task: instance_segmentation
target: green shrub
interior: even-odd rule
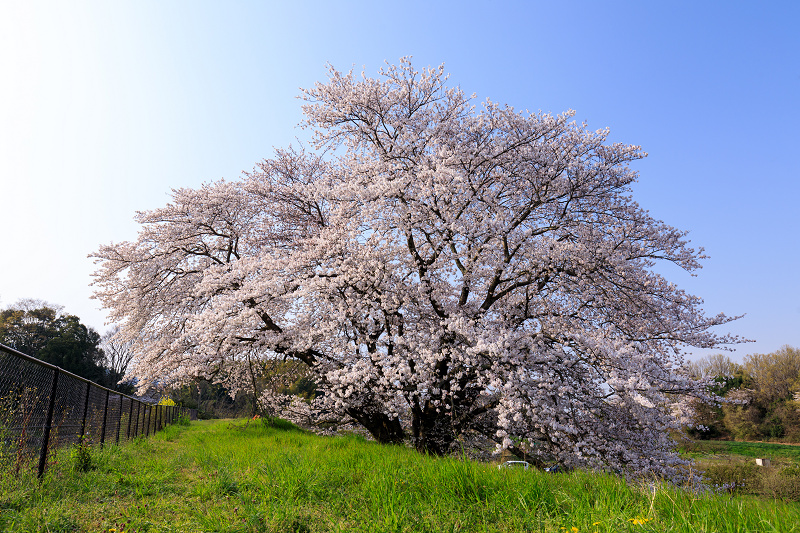
[[[714,465],[707,467],[703,475],[704,482],[717,491],[733,494],[746,494],[766,496],[771,498],[792,501],[800,501],[800,465],[794,464],[784,467],[775,466],[769,467],[760,467],[754,464],[741,462],[722,465]]]
[[[73,468],[77,472],[88,472],[92,467],[91,444],[86,436],[82,436],[77,443],[73,446],[70,454]]]
[[[772,439],[783,437],[785,433],[785,428],[783,424],[783,420],[777,415],[773,415],[765,420],[763,423],[758,426],[759,433],[765,437]]]
[[[791,501],[800,501],[800,467],[794,465],[782,469],[774,468],[768,469],[763,473],[762,480],[762,489],[764,494],[773,498]]]
[[[781,471],[781,475],[788,477],[796,477],[800,478],[800,465],[796,464],[792,464],[792,465],[785,467]]]
[[[288,431],[293,430],[302,430],[298,426],[287,420],[276,417],[261,417],[260,419],[262,423],[267,427]]]
[[[747,463],[729,463],[731,464],[715,465],[708,466],[703,474],[703,480],[714,489],[720,492],[735,493],[751,493],[759,491],[761,487],[761,477],[758,465]]]
[[[724,421],[727,429],[736,440],[742,441],[755,440],[761,437],[758,426],[762,419],[762,415],[758,409],[751,408],[747,406],[735,405],[725,405],[723,408],[725,415]]]

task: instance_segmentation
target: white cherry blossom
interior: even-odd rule
[[[515,452],[572,465],[619,469],[677,477],[681,463],[668,432],[687,420],[686,396],[704,396],[702,386],[680,371],[686,347],[716,348],[739,340],[710,330],[731,320],[724,315],[704,316],[699,298],[687,294],[652,270],[661,261],[694,272],[703,252],[690,248],[685,233],[652,218],[632,200],[630,186],[638,177],[628,164],[645,156],[640,147],[607,142],[608,130],[593,131],[572,121],[573,114],[522,113],[487,100],[476,108],[459,88],[448,87],[442,68],[415,71],[407,58],[373,78],[330,70],[330,80],[303,91],[305,126],[313,132],[313,150],[281,149],[238,180],[208,183],[197,189],[177,189],[168,205],[136,216],[142,227],[137,241],[103,246],[97,253],[96,296],[140,349],[133,372],[142,387],[154,381],[177,384],[199,374],[252,393],[265,360],[290,357],[309,365],[323,394],[310,404],[267,391],[262,398],[264,409],[300,420],[360,424],[380,442],[411,440],[420,452],[448,453],[461,435],[475,431]]]

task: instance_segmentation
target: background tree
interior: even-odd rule
[[[721,398],[725,398],[729,391],[740,389],[748,380],[743,366],[733,361],[726,354],[714,354],[686,364],[686,368],[691,377],[705,383],[710,393]],[[726,421],[726,412],[722,403],[712,403],[698,399],[694,399],[691,404],[694,411],[693,424],[687,428],[691,437],[702,439],[713,439],[728,438],[731,434],[730,428],[731,424]]]
[[[258,361],[287,358],[306,364],[320,393],[310,404],[294,400],[312,415],[359,423],[380,442],[401,442],[409,435],[418,451],[446,454],[464,433],[479,432],[503,447],[567,463],[676,475],[681,462],[666,431],[678,427],[686,395],[705,396],[704,388],[679,370],[684,346],[711,348],[736,340],[709,331],[730,318],[703,316],[699,299],[680,291],[651,269],[660,260],[694,272],[703,254],[689,247],[684,233],[651,218],[629,196],[637,175],[627,165],[645,155],[638,147],[606,142],[608,131],[591,131],[570,121],[572,115],[522,114],[487,100],[477,111],[459,88],[448,88],[442,68],[417,71],[405,59],[374,79],[331,70],[329,82],[304,91],[306,126],[314,130],[316,152],[279,150],[239,181],[209,183],[198,189],[175,189],[170,205],[137,215],[142,227],[137,241],[105,246],[97,252],[96,295],[140,348],[134,371],[143,384],[166,377],[177,383],[202,375],[235,389],[256,389]],[[285,399],[266,390],[262,400],[284,406]]]
[[[42,350],[53,337],[57,336],[58,320],[62,314],[63,308],[40,300],[24,299],[0,312],[0,338],[2,343],[24,353],[34,356]]]
[[[800,388],[800,350],[787,345],[769,354],[749,354],[744,359],[745,379],[738,394],[747,402],[741,405],[728,405],[724,407],[725,415],[725,423],[734,437],[741,440],[781,439],[796,442],[800,441],[800,406],[794,400],[794,392]]]
[[[246,417],[252,414],[254,399],[251,394],[238,394],[234,397],[229,389],[225,388],[223,384],[217,383],[201,378],[195,378],[180,388],[169,391],[169,395],[175,402],[183,407],[197,410],[198,419],[227,418]]]
[[[687,368],[692,377],[699,379],[723,377],[727,378],[732,377],[743,370],[741,365],[736,363],[730,359],[730,357],[724,354],[718,353],[688,363]]]
[[[744,362],[745,370],[754,382],[753,386],[755,399],[762,404],[767,405],[792,399],[794,393],[800,383],[800,350],[786,345],[771,354],[751,354],[746,356]]]
[[[732,362],[728,357],[719,354],[690,363],[686,367],[693,377],[705,380],[713,394],[725,398],[729,402],[719,405],[695,403],[696,415],[695,420],[702,428],[690,428],[689,433],[696,438],[734,438],[738,440],[784,439],[794,443],[800,441],[800,405],[793,396],[800,388],[800,350],[789,346],[784,346],[772,353],[746,355],[742,365]]]
[[[132,342],[124,339],[120,334],[120,329],[118,325],[115,325],[101,337],[100,343],[104,356],[104,365],[108,370],[110,375],[109,379],[114,380],[120,384],[125,386],[133,391],[132,379],[125,379],[128,368],[132,361],[135,355]]]
[[[103,366],[104,354],[100,344],[100,336],[97,332],[81,323],[78,317],[63,313],[63,308],[38,300],[23,300],[0,312],[0,343],[4,344],[24,353],[107,387],[118,389],[115,377],[109,370]]]

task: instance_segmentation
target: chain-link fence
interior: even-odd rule
[[[185,410],[176,406],[154,405],[103,387],[85,379],[0,344],[0,468],[19,470],[34,464],[38,466],[38,476],[43,475],[52,451],[63,446],[78,443],[84,438],[90,443],[101,446],[140,436],[149,436],[177,419]]]

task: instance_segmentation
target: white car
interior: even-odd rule
[[[523,461],[507,461],[498,465],[498,469],[511,468],[522,468],[528,470],[530,466],[529,462]]]

